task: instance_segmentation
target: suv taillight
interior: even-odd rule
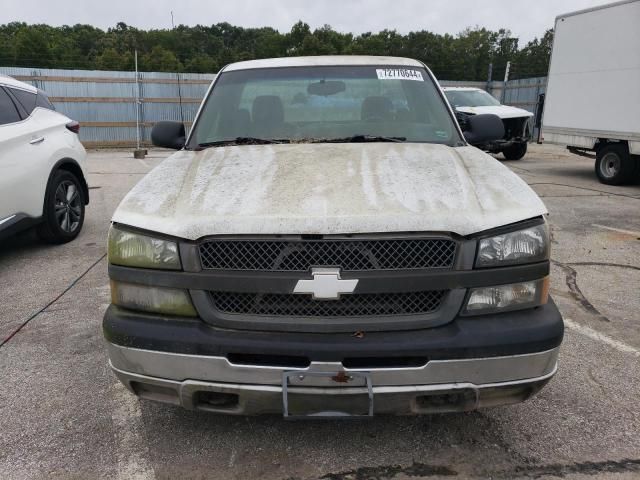
[[[79,122],[75,121],[72,121],[66,124],[66,128],[70,131],[76,134],[79,134],[80,129],[80,125]]]

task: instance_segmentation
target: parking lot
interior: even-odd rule
[[[135,160],[129,151],[91,151],[89,158],[91,199],[83,232],[75,242],[57,247],[40,244],[30,231],[0,244],[0,339],[7,339],[0,349],[0,478],[131,478],[302,479],[505,478],[640,478],[640,210],[640,186],[608,187],[596,182],[592,161],[571,155],[559,147],[533,145],[525,160],[505,163],[534,188],[549,208],[553,239],[552,294],[566,321],[566,336],[561,353],[559,373],[537,397],[521,405],[468,413],[411,417],[380,417],[364,422],[286,422],[278,417],[225,417],[136,400],[119,384],[109,370],[101,330],[102,315],[109,302],[105,240],[111,214],[127,191],[168,153],[152,150],[145,160]]]

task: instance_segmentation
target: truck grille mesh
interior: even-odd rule
[[[347,271],[417,269],[452,268],[455,258],[456,244],[453,240],[443,239],[381,239],[377,240],[219,240],[205,241],[199,245],[199,252],[202,268],[253,271],[288,271],[307,272],[312,267],[337,267]]]
[[[310,295],[290,294],[266,294],[219,292],[210,292],[212,301],[216,309],[221,313],[281,317],[328,317],[391,316],[433,313],[438,310],[447,291],[424,291],[420,292],[386,293],[380,294],[356,294],[344,295],[338,300],[313,300]]]
[[[517,117],[519,118],[502,119],[505,129],[505,133],[504,140],[510,140],[523,137],[525,134],[525,125],[529,117]]]

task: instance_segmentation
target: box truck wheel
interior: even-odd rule
[[[504,157],[508,160],[519,160],[523,158],[526,154],[527,150],[527,142],[518,142],[520,143],[515,143],[503,150]]]
[[[612,185],[620,185],[633,182],[639,162],[630,155],[626,144],[617,143],[615,144],[609,144],[604,146],[598,150],[596,155],[595,170],[600,181],[605,184]]]

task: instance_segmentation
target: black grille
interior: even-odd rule
[[[529,117],[516,117],[518,118],[503,119],[503,122],[505,130],[504,140],[511,140],[515,138],[519,138],[523,137],[525,133],[524,130],[525,124]]]
[[[338,300],[313,300],[310,295],[290,294],[266,294],[219,292],[210,292],[211,298],[216,309],[221,313],[279,317],[323,317],[396,316],[401,315],[424,314],[435,312],[440,306],[445,295],[446,291],[426,291],[422,292],[387,293],[379,294],[356,294],[344,295]]]
[[[204,269],[220,269],[254,271],[290,271],[307,272],[312,267],[337,267],[347,271],[382,270],[451,268],[455,259],[456,244],[453,240],[443,239],[381,239],[377,240],[214,240],[201,243],[199,249],[201,264]]]

